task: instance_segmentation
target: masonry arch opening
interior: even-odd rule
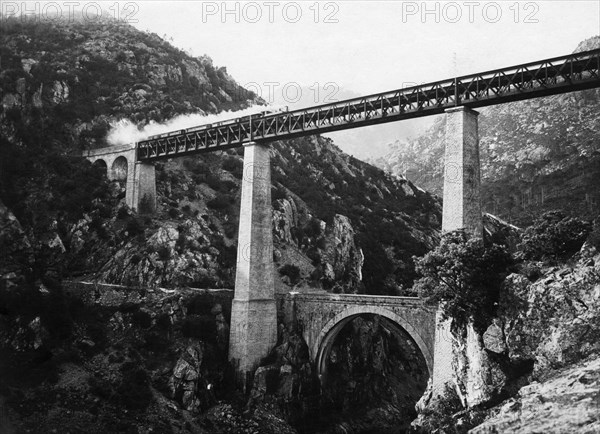
[[[379,313],[371,312],[359,313],[350,311],[337,315],[326,325],[319,341],[315,360],[317,372],[321,381],[322,393],[325,404],[333,414],[366,414],[368,409],[395,409],[390,416],[398,426],[408,423],[416,417],[414,406],[424,393],[433,367],[428,350],[425,345],[405,321],[391,311]]]
[[[112,179],[119,181],[126,181],[128,172],[128,164],[127,159],[123,156],[118,156],[114,161],[112,165]]]
[[[107,176],[108,176],[108,167],[106,161],[103,159],[98,159],[93,162],[93,166],[99,168],[99,170],[102,170],[104,175]]]

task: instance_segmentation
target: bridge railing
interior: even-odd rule
[[[137,156],[138,160],[152,160],[169,157],[238,147],[247,142],[283,139],[358,127],[441,113],[448,108],[461,105],[478,107],[596,87],[600,87],[600,49],[598,49],[453,78],[308,108],[290,111],[252,115],[211,125],[201,126],[153,137],[138,143]]]

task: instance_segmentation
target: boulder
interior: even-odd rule
[[[201,344],[191,344],[185,350],[176,363],[169,383],[172,398],[178,401],[183,408],[190,411],[197,411],[201,405],[197,395],[199,381],[201,377],[201,367],[203,359],[203,352]]]
[[[485,349],[493,352],[499,354],[506,352],[507,348],[506,344],[504,340],[504,336],[502,328],[498,320],[495,320],[493,324],[489,326],[483,335],[483,341]]]

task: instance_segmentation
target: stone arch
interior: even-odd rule
[[[108,167],[107,163],[104,159],[98,158],[100,159],[96,159],[92,164],[96,167],[102,168],[104,172],[104,175],[108,176]]]
[[[127,159],[123,156],[119,156],[114,160],[111,168],[112,174],[112,179],[120,181],[124,181],[127,180],[128,164]]]
[[[315,363],[318,374],[321,380],[326,371],[328,356],[337,336],[344,326],[360,315],[369,314],[379,315],[387,319],[407,333],[417,346],[425,360],[430,378],[433,374],[433,354],[414,326],[404,318],[391,310],[378,306],[360,305],[362,306],[351,306],[336,315],[325,324],[321,330],[311,351],[315,356]]]

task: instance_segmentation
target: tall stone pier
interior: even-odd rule
[[[229,351],[229,358],[235,368],[238,384],[245,390],[250,383],[253,372],[258,366],[262,358],[268,355],[277,342],[277,319],[274,282],[271,195],[271,175],[269,147],[256,143],[250,143],[244,147],[244,162],[239,229],[235,291],[232,306]]]
[[[156,209],[156,190],[155,167],[153,164],[138,162],[132,163],[133,171],[128,172],[126,192],[126,202],[130,207],[140,213],[153,213]]]
[[[464,229],[470,236],[483,237],[483,229],[480,190],[480,168],[478,130],[478,112],[466,107],[459,107],[446,110],[445,155],[442,230],[444,232],[460,229]],[[433,390],[433,395],[444,395],[448,387],[454,387],[452,379],[453,372],[452,365],[452,338],[450,321],[442,321],[440,310],[436,315],[436,327],[434,353],[434,364],[432,384]]]
[[[446,110],[446,124],[443,203],[443,209],[442,232],[450,231],[462,228],[473,236],[481,237],[483,232],[480,190],[480,168],[478,130],[478,112],[466,107],[458,107]]]

